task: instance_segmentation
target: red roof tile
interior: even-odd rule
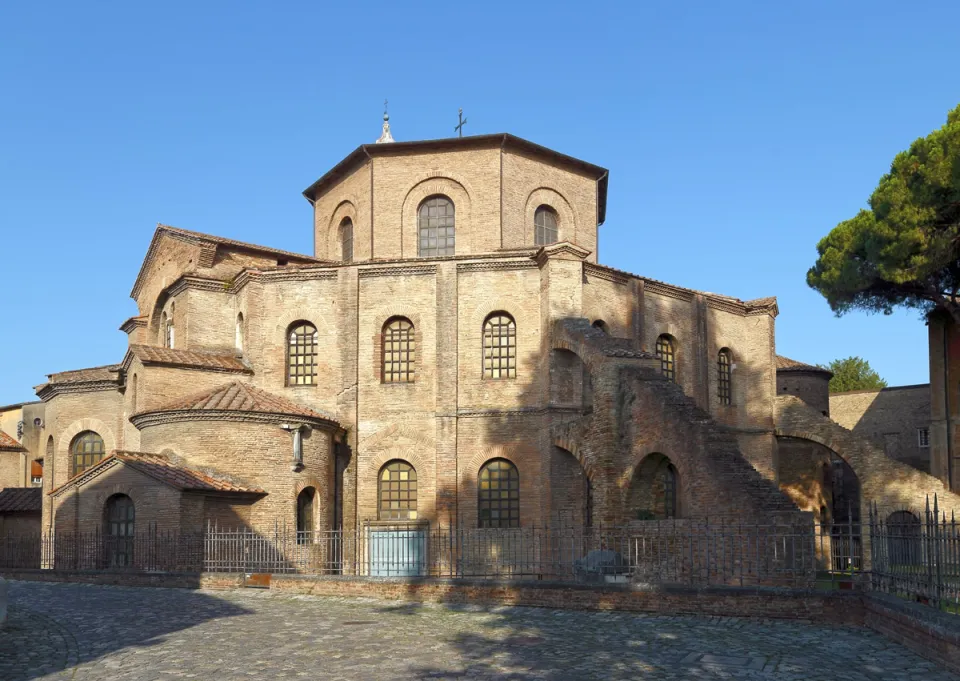
[[[163,455],[115,450],[112,454],[91,467],[78,474],[55,490],[51,494],[58,492],[68,486],[77,484],[83,479],[91,477],[102,468],[115,462],[120,462],[133,468],[146,475],[183,491],[225,492],[238,493],[265,494],[264,490],[236,482],[219,473],[205,472],[178,464]]]
[[[777,371],[799,371],[816,372],[828,374],[832,376],[832,372],[825,368],[807,364],[782,356],[776,355],[776,367]]]
[[[319,413],[289,400],[244,383],[237,381],[170,403],[152,411],[158,412],[181,411],[235,411],[279,414],[335,421],[332,416]]]
[[[42,489],[38,487],[34,488],[22,488],[8,487],[0,491],[0,513],[25,512],[41,512],[42,508]]]
[[[134,344],[129,346],[129,351],[144,364],[156,364],[230,372],[245,373],[253,373],[250,367],[245,364],[242,359],[234,355],[199,352],[145,345]]]
[[[119,371],[121,367],[117,364],[101,366],[48,374],[49,384],[54,384],[77,383],[91,381],[106,381],[117,380]]]
[[[0,429],[0,450],[27,451],[17,440]]]

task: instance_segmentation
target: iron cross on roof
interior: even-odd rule
[[[462,137],[462,131],[463,125],[467,124],[467,119],[463,119],[463,111],[461,107],[458,111],[459,124],[454,128],[458,133],[458,137]]]

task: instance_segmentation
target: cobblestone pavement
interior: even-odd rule
[[[0,633],[0,680],[54,679],[140,681],[184,679],[542,679],[553,680],[793,679],[811,681],[878,679],[940,681],[957,678],[876,634],[855,628],[831,628],[792,622],[593,613],[529,608],[423,605],[383,601],[292,596],[253,590],[224,592],[12,582],[9,628]]]

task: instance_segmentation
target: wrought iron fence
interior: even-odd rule
[[[48,535],[12,536],[0,537],[0,569],[34,569],[97,570],[131,570],[145,572],[200,572],[203,567],[204,536],[199,533],[191,534],[150,529],[127,536],[106,535],[100,532],[76,533],[57,533]]]
[[[268,532],[210,526],[201,534],[148,531],[124,538],[92,533],[0,538],[0,568],[102,569],[180,572],[283,573],[384,577],[418,577],[555,580],[573,582],[593,582],[811,586],[824,579],[843,580],[857,574],[861,566],[859,525],[850,523],[845,527],[815,526],[807,515],[790,514],[756,521],[733,518],[636,521],[620,526],[554,526],[492,529],[422,523],[369,523],[350,531],[295,532],[279,526]]]
[[[927,604],[946,611],[960,614],[960,526],[952,512],[949,520],[938,506],[938,498],[934,496],[932,507],[929,498],[922,513],[907,509],[883,512],[874,504],[869,509],[871,557],[870,588]]]

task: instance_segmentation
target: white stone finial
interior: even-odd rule
[[[387,100],[384,101],[384,107],[382,133],[380,137],[376,142],[377,144],[384,143],[391,143],[395,142],[390,130],[389,117],[387,110]]]

